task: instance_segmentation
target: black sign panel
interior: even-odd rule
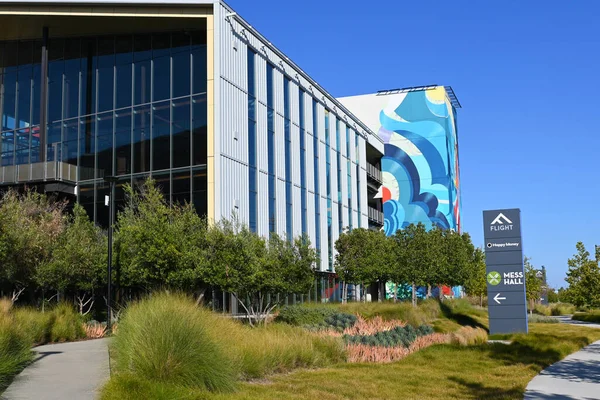
[[[484,235],[486,258],[486,276],[488,292],[488,303],[490,334],[522,332],[528,332],[528,328],[522,244],[520,220],[520,210],[516,209],[484,211],[483,215],[484,223]]]

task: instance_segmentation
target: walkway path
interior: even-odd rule
[[[585,400],[600,399],[600,341],[598,341],[552,365],[544,370],[529,383],[526,389],[525,400],[569,400],[578,399]],[[600,324],[592,324],[579,321],[573,321],[568,317],[557,317],[562,323],[566,323],[600,328]]]
[[[92,400],[97,397],[97,391],[109,376],[109,361],[107,345],[107,339],[101,339],[69,343],[57,344],[40,346],[34,349],[38,354],[34,362],[18,375],[6,391],[0,396],[0,400],[32,400],[36,399],[53,400],[65,399]]]

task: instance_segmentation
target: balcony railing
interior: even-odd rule
[[[373,165],[369,163],[367,163],[367,167],[366,172],[367,170],[367,176],[373,179],[379,183],[382,183],[382,174],[380,169]]]
[[[51,161],[47,162],[41,162],[29,164],[24,164],[13,166],[3,166],[0,170],[0,183],[8,184],[11,183],[22,183],[40,181],[65,181],[76,182],[77,178],[77,167],[73,165],[56,161]]]
[[[384,215],[382,212],[375,209],[369,206],[368,211],[368,216],[369,220],[380,225],[384,225]]]

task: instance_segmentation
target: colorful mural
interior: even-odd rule
[[[460,184],[455,110],[448,98],[444,87],[440,86],[432,89],[377,96],[386,98],[386,105],[379,110],[379,126],[378,133],[385,144],[385,153],[382,162],[383,184],[378,194],[383,200],[385,221],[384,228],[388,235],[412,223],[424,223],[428,229],[436,226],[446,229],[460,230]]]

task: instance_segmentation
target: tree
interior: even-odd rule
[[[600,306],[600,269],[598,264],[599,254],[596,254],[596,260],[590,259],[590,254],[581,241],[576,244],[577,252],[573,257],[568,260],[568,270],[566,280],[569,284],[566,295],[570,302],[579,307],[596,307]]]
[[[201,268],[205,282],[232,294],[245,310],[251,325],[266,321],[272,310],[278,305],[277,294],[298,294],[307,292],[313,283],[315,266],[317,259],[316,253],[306,237],[298,238],[292,242],[284,240],[274,233],[268,241],[248,229],[250,228],[235,221],[222,220],[207,229],[205,255],[202,259],[205,264]]]
[[[557,303],[561,300],[559,300],[559,296],[554,288],[548,288],[547,295],[548,304],[549,303]]]
[[[466,293],[471,296],[476,296],[480,298],[480,305],[483,306],[483,298],[487,293],[486,273],[485,254],[481,248],[475,248],[470,263],[470,268],[463,285]]]
[[[199,284],[198,266],[200,253],[197,248],[203,246],[204,224],[191,205],[168,205],[163,195],[152,179],[148,179],[137,191],[129,185],[125,185],[126,203],[124,208],[117,217],[115,246],[118,252],[120,275],[125,286],[150,289],[165,286],[181,289],[190,289]]]
[[[530,306],[530,313],[532,313],[534,307],[534,303],[540,298],[542,289],[542,284],[541,280],[537,277],[537,273],[534,267],[531,263],[531,259],[525,256],[524,261],[525,282],[526,290],[526,297],[529,302]]]
[[[34,287],[36,283],[35,279],[38,266],[48,262],[51,256],[58,239],[65,229],[66,221],[64,214],[66,203],[51,199],[46,196],[27,189],[22,195],[10,189],[3,197],[0,203],[0,252],[2,269],[0,271],[0,280],[4,286],[13,289],[12,302],[16,301],[21,293],[28,287]]]
[[[396,276],[397,278],[404,277],[405,282],[412,284],[412,304],[416,307],[416,285],[425,285],[428,280],[428,275],[432,261],[432,255],[429,251],[429,240],[425,226],[421,223],[416,225],[412,224],[401,230],[398,230],[394,236],[396,250],[395,252],[397,265],[404,266],[404,271]]]
[[[390,266],[394,261],[391,256],[393,248],[391,246],[390,239],[386,237],[384,231],[378,231],[361,228],[356,228],[351,231],[342,233],[335,244],[337,254],[335,261],[335,270],[337,274],[343,281],[342,300],[344,303],[347,298],[347,290],[348,284],[359,284],[363,285],[373,283],[378,281],[385,282],[390,275]]]
[[[52,288],[62,292],[70,289],[76,292],[79,305],[80,313],[85,314],[92,308],[94,301],[94,293],[97,288],[106,282],[105,274],[106,266],[107,246],[106,237],[102,232],[88,217],[82,205],[76,204],[74,208],[72,216],[69,216],[64,230],[58,238],[53,252],[49,260],[38,267],[36,274],[36,279],[39,285],[44,289]],[[83,311],[87,306],[87,312]]]

